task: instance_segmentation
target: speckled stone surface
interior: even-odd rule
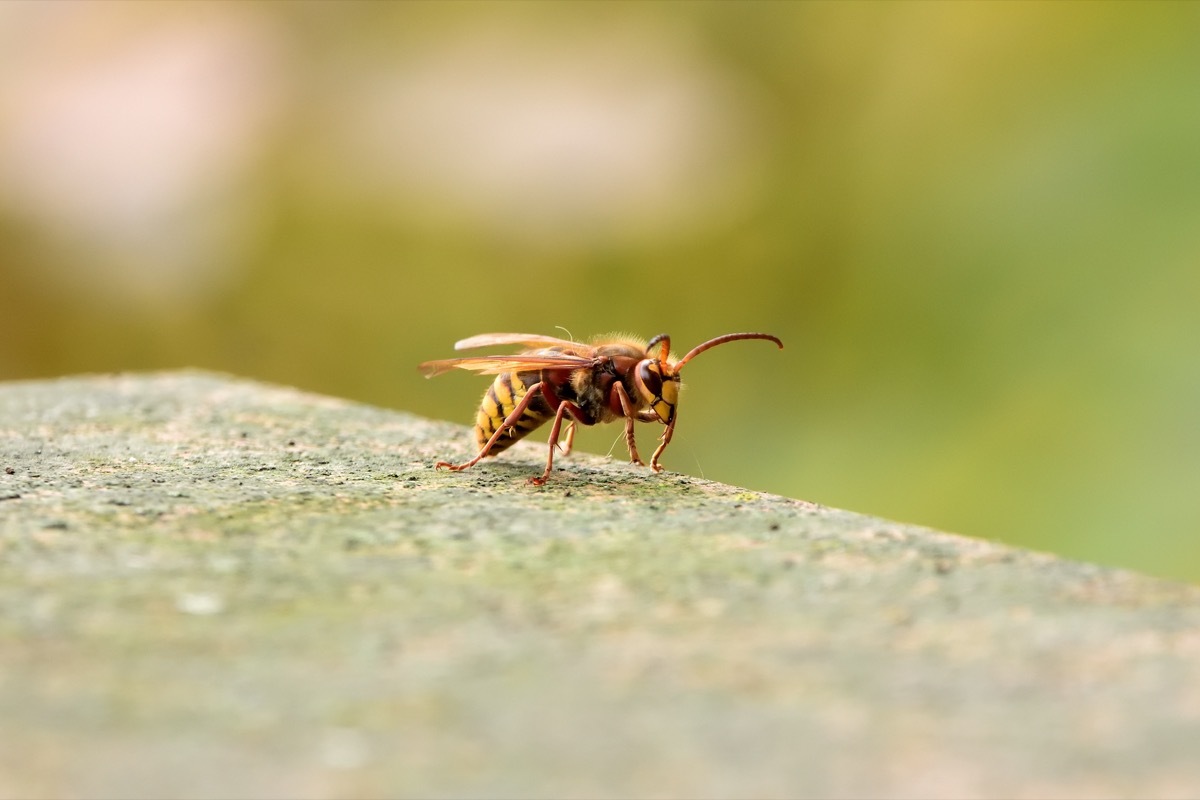
[[[467,428],[199,371],[0,384],[0,797],[545,797],[1178,796],[1200,793],[1200,590],[682,476],[579,455],[566,459],[545,488],[526,484],[543,462],[543,443],[525,443],[467,473],[436,472],[434,460],[468,455]]]

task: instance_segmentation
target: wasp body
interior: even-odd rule
[[[570,417],[564,450],[570,452],[576,424],[590,425],[624,419],[626,441],[632,463],[642,464],[634,439],[634,421],[657,423],[666,426],[650,462],[651,470],[662,471],[658,460],[673,436],[680,383],[679,371],[688,361],[711,347],[741,339],[764,339],[783,347],[779,338],[763,333],[734,333],[712,339],[690,350],[682,359],[671,359],[669,337],[662,333],[645,343],[629,338],[600,339],[591,345],[531,334],[486,334],[459,341],[454,347],[459,350],[490,346],[519,344],[531,348],[517,355],[472,357],[426,362],[420,366],[429,377],[457,368],[498,376],[485,394],[477,415],[475,437],[479,452],[474,458],[461,464],[438,462],[436,466],[457,471],[472,467],[484,457],[496,455],[552,419],[547,462],[543,474],[530,480],[542,485],[550,474],[563,420]],[[657,358],[651,354],[655,347],[659,347]]]

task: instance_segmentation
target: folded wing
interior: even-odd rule
[[[559,356],[522,355],[502,356],[486,356],[429,361],[418,365],[428,378],[456,369],[470,370],[482,374],[495,374],[550,369],[564,369],[573,370],[593,366],[593,359],[563,354]]]
[[[583,346],[578,343],[558,338],[534,334],[510,333],[490,333],[473,336],[456,342],[455,350],[473,349],[490,346],[519,344],[531,347],[562,347],[577,349]]]

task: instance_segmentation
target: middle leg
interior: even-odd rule
[[[629,397],[623,385],[619,382],[615,382],[615,390],[618,397],[625,420],[625,438],[630,455],[631,463],[640,466],[644,464],[639,455],[637,450],[634,431],[635,418],[637,414]]]
[[[542,475],[533,477],[528,480],[531,484],[539,486],[545,484],[552,470],[553,459],[563,419],[566,414],[570,413],[572,417],[571,425],[574,425],[576,421],[586,423],[586,417],[580,408],[570,401],[562,400],[558,407],[549,437],[549,445],[546,466]]]

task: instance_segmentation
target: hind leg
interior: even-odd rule
[[[533,400],[542,393],[542,382],[538,382],[529,388],[526,394],[507,417],[502,424],[493,434],[474,458],[461,464],[455,464],[441,460],[434,465],[436,469],[446,468],[455,471],[465,470],[475,465],[483,458],[487,456],[496,443],[504,433],[514,428],[517,422],[522,416]]]

